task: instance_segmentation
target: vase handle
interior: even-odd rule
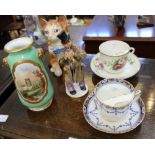
[[[42,48],[38,48],[37,51],[38,56],[40,59],[44,59],[43,58],[45,54],[44,50]]]
[[[5,57],[4,59],[3,57],[3,62],[5,66],[9,66],[8,65],[7,57]]]

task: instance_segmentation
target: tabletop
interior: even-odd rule
[[[63,82],[62,77],[58,78],[54,76],[50,73],[48,67],[47,70],[53,84],[55,93],[54,98],[52,104],[49,108],[44,111],[40,112],[33,112],[29,110],[21,104],[18,98],[16,90],[12,94],[0,108],[0,114],[5,114],[9,115],[8,120],[4,123],[0,123],[0,135],[6,138],[67,138],[71,137],[76,138],[109,138],[113,139],[118,138],[155,138],[155,81],[154,83],[155,75],[154,67],[155,65],[155,60],[152,59],[140,58],[140,61],[142,65],[140,70],[138,74],[131,78],[126,79],[133,84],[136,89],[141,89],[142,93],[141,97],[146,107],[146,115],[142,124],[132,131],[122,134],[116,135],[112,134],[108,134],[97,130],[91,127],[86,121],[83,114],[83,109],[82,111],[84,100],[86,99],[87,95],[81,98],[75,99],[70,98],[66,95]],[[97,76],[91,71],[90,66],[90,62],[93,56],[94,55],[89,54],[84,62],[86,64],[85,71],[85,79],[86,83],[89,87],[89,93],[93,91],[95,85],[102,79]]]
[[[1,50],[0,53],[0,106],[3,102],[15,88],[14,89],[13,79],[11,73],[9,69],[9,67],[5,66],[3,62],[2,61],[3,58],[7,56],[7,52],[6,54],[5,52]]]

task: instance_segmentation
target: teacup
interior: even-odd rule
[[[132,103],[140,98],[141,92],[140,90],[135,90],[135,89],[132,84],[125,80],[115,79],[104,79],[97,84],[95,88],[95,101],[102,117],[104,117],[104,119],[112,122],[117,121],[119,121],[124,118],[127,114]]]
[[[116,40],[112,40],[104,42],[99,46],[100,58],[100,59],[103,64],[105,71],[109,72],[110,73],[117,73],[121,72],[127,61],[127,57],[130,52],[133,53],[135,52],[135,49],[132,47],[131,47],[126,43],[122,41]]]

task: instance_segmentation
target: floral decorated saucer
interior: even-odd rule
[[[129,78],[133,76],[137,73],[139,72],[141,66],[140,62],[138,58],[135,54],[129,53],[128,56],[126,65],[123,67],[122,71],[116,74],[117,73],[110,73],[106,71],[105,72],[104,65],[104,64],[99,61],[99,59],[100,53],[97,54],[93,57],[91,61],[90,66],[93,72],[97,75],[102,78],[110,78],[125,79]]]
[[[134,101],[130,106],[128,114],[120,121],[114,122],[107,121],[100,113],[97,104],[97,100],[95,99],[95,95],[93,91],[87,98],[83,106],[83,110],[84,116],[87,122],[94,128],[100,131],[108,133],[116,134],[120,134],[128,132],[134,129],[141,124],[145,116],[145,107],[143,102],[141,98],[137,101]]]

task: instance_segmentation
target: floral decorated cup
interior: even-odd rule
[[[112,73],[117,73],[121,72],[123,67],[125,66],[127,59],[127,57],[130,52],[133,53],[135,52],[135,49],[132,47],[131,47],[126,43],[122,41],[116,40],[109,40],[111,41],[107,41],[103,43],[99,46],[100,55],[100,59],[105,70],[106,71]]]
[[[115,79],[105,79],[101,81],[96,85],[94,93],[95,93],[95,97],[94,102],[96,102],[97,107],[99,110],[102,118],[103,117],[107,120],[113,122],[119,121],[124,118],[127,114],[132,103],[140,98],[141,92],[140,90],[135,90],[135,88],[129,82],[125,80]]]

